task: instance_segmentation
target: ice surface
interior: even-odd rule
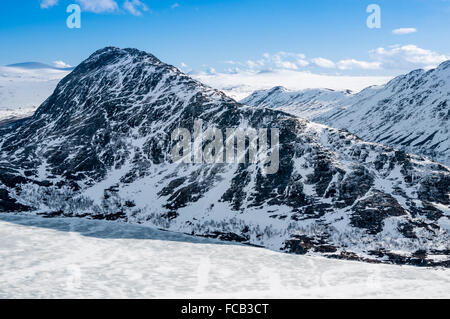
[[[301,298],[305,297],[360,298],[446,298],[450,297],[450,270],[372,264],[284,254],[267,250],[155,230],[147,227],[109,222],[78,219],[53,219],[16,215],[0,215],[0,298],[208,298]]]

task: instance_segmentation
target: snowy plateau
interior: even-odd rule
[[[68,74],[71,70],[54,68],[48,65],[32,62],[13,65],[0,67],[0,125],[13,120],[31,116],[40,104],[42,104],[51,94],[60,80]]]
[[[192,78],[148,53],[137,50],[108,47],[94,53],[60,81],[53,92],[31,117],[0,125],[0,197],[1,271],[0,297],[21,296],[86,297],[86,291],[96,297],[340,297],[445,297],[449,286],[450,246],[450,169],[445,165],[400,149],[365,140],[349,132],[313,122],[273,106],[245,105]],[[200,119],[207,128],[278,128],[280,138],[280,166],[277,174],[265,174],[260,164],[176,164],[171,161],[171,132],[180,127],[193,131],[194,122]],[[353,96],[349,91],[326,95],[330,112],[337,111],[330,104]],[[430,91],[444,93],[444,87],[430,85]]]

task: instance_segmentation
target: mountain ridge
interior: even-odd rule
[[[407,74],[396,77],[383,86],[376,86],[367,88],[358,93],[333,100],[321,100],[320,91],[307,99],[297,99],[292,98],[303,93],[304,91],[295,92],[291,91],[271,97],[270,90],[256,92],[240,102],[253,106],[260,106],[276,108],[317,122],[341,129],[345,129],[369,141],[385,144],[416,154],[428,156],[449,166],[450,162],[450,143],[448,137],[450,129],[450,60],[440,64],[437,68],[428,71],[420,70],[414,70]],[[313,102],[315,109],[310,109]]]
[[[297,254],[321,255],[334,258],[433,266],[449,266],[449,259],[450,171],[443,166],[389,147],[363,141],[350,133],[307,121],[277,110],[246,106],[191,78],[172,66],[165,64],[152,55],[139,50],[108,47],[95,52],[60,82],[54,92],[29,119],[0,127],[0,212],[24,211],[34,214],[113,220],[146,225],[167,230],[246,243]],[[275,128],[279,130],[279,171],[275,174],[265,174],[260,163],[177,164],[171,160],[172,134],[178,127],[194,132],[195,121],[201,119],[206,128],[261,129]]]

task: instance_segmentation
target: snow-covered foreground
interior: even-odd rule
[[[219,242],[156,230],[146,227],[109,222],[78,219],[52,219],[15,215],[0,215],[0,298],[228,298],[325,298],[398,298],[403,297],[450,298],[450,269],[429,269],[404,266],[378,265],[283,254],[257,248]]]

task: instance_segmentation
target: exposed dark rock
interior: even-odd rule
[[[5,189],[0,189],[0,212],[24,212],[32,210],[31,209],[31,208],[26,206],[19,203],[14,199],[10,197],[8,191]]]
[[[383,221],[389,217],[396,217],[406,215],[406,212],[400,204],[390,195],[378,191],[374,191],[367,197],[359,201],[352,209],[351,222],[353,226],[366,229],[372,234],[376,234],[382,231],[383,227]]]
[[[365,195],[370,189],[372,187],[374,178],[364,167],[356,167],[353,171],[346,175],[339,188],[339,201],[336,206],[340,208],[346,207],[351,205],[359,198]]]
[[[303,255],[309,252],[332,253],[336,252],[337,250],[336,246],[331,245],[327,242],[325,238],[313,238],[306,236],[300,235],[296,235],[291,239],[287,240],[283,249],[288,252],[296,254]]]
[[[213,238],[222,240],[227,241],[239,242],[241,243],[246,242],[250,239],[247,237],[243,236],[233,233],[213,232],[201,236],[208,238]]]

